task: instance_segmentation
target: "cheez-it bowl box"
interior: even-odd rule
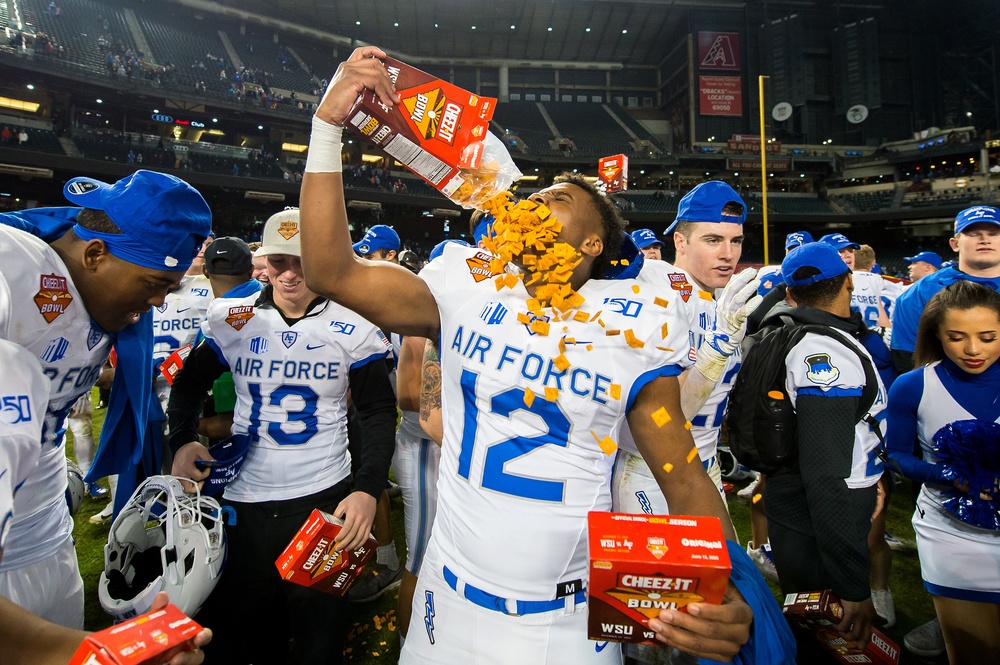
[[[474,169],[480,166],[484,139],[497,102],[495,98],[479,96],[395,59],[386,57],[383,61],[400,99],[391,109],[383,104],[374,91],[365,89],[348,114],[347,126],[363,136],[450,198],[464,181],[459,174],[459,167]]]
[[[362,571],[365,564],[377,550],[377,542],[371,535],[362,546],[350,552],[334,550],[337,539],[343,525],[343,521],[326,512],[315,509],[275,563],[283,579],[304,586],[335,595],[343,595]]]
[[[605,186],[605,190],[608,194],[627,190],[628,182],[628,157],[622,154],[600,158],[598,166],[598,176],[600,180]]]
[[[886,665],[898,665],[900,656],[899,646],[876,628],[872,628],[870,642],[862,648],[847,640],[836,628],[844,616],[844,608],[839,598],[830,590],[786,594],[782,610],[797,637],[801,662],[834,663],[848,664],[857,663],[872,663]],[[810,655],[808,660],[802,659],[805,654]]]
[[[802,593],[791,593],[786,595],[783,605],[783,613],[788,617],[825,618],[837,623],[841,621],[845,612],[840,601],[830,589],[825,591]]]
[[[184,614],[175,605],[168,605],[162,609],[147,613],[87,636],[70,661],[69,665],[152,665],[156,663],[165,663],[178,652],[194,650],[193,638],[203,630],[201,626]]]
[[[720,522],[716,517],[653,516],[600,512],[592,512],[588,514],[589,532],[588,632],[591,639],[656,644],[654,633],[648,627],[649,619],[657,617],[662,610],[686,611],[687,604],[698,602],[721,604],[728,581],[731,565]]]

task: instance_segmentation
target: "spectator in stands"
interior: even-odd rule
[[[27,142],[29,138],[25,128],[21,128],[18,134],[19,146],[23,146]]]
[[[0,130],[0,142],[6,144],[12,142],[14,134],[8,126],[4,125],[2,130]]]
[[[646,260],[662,260],[661,250],[663,245],[654,231],[650,229],[643,228],[633,231],[631,235],[632,239],[643,253]]]
[[[923,251],[911,257],[904,257],[904,260],[909,264],[908,271],[910,280],[915,282],[923,277],[937,272],[942,266],[942,258],[937,253],[928,251]]]

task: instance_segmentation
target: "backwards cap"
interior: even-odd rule
[[[816,242],[795,247],[784,259],[781,266],[782,278],[788,286],[799,286],[815,283],[836,277],[851,271],[841,257],[838,250],[832,245],[822,242]],[[795,272],[806,267],[814,268],[818,272],[807,277],[795,278]]]
[[[171,175],[145,170],[139,170],[111,185],[88,177],[73,178],[64,186],[64,195],[73,204],[90,209],[103,211],[123,233],[113,234],[92,231],[77,224],[72,230],[82,240],[102,239],[111,254],[125,261],[154,270],[181,271],[189,268],[204,240],[211,232],[211,210],[199,192],[182,180]]]

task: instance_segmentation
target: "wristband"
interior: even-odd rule
[[[337,173],[342,172],[342,127],[334,125],[314,116],[312,120],[312,130],[305,168],[306,173]]]

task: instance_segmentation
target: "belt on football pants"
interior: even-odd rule
[[[460,593],[472,603],[484,608],[512,616],[518,616],[541,613],[566,608],[566,597],[545,601],[527,601],[503,598],[484,591],[468,584],[463,584],[463,590],[459,591],[459,581],[457,577],[447,566],[443,566],[443,575],[445,580],[452,589]],[[575,603],[583,603],[586,599],[586,591],[582,589],[571,595]],[[510,611],[513,605],[514,610]]]

